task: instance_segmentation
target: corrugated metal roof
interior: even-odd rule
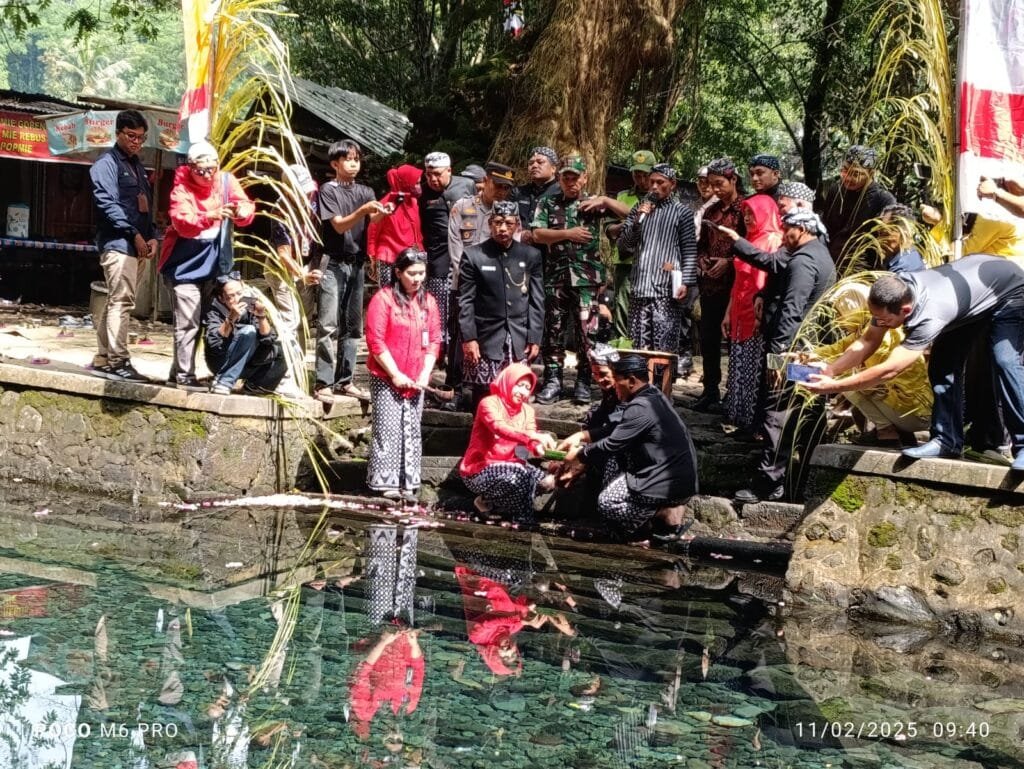
[[[361,94],[338,88],[322,85],[293,76],[292,81],[294,87],[290,95],[293,101],[374,153],[383,156],[402,151],[405,139],[413,125],[404,114]]]
[[[58,114],[96,107],[96,105],[86,103],[66,101],[49,95],[28,93],[5,89],[0,89],[0,110],[25,112],[35,114]]]

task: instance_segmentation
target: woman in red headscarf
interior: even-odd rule
[[[394,264],[399,253],[410,246],[421,250],[423,241],[418,204],[421,188],[422,170],[412,165],[406,164],[389,170],[386,175],[390,190],[379,202],[384,206],[387,215],[370,223],[367,232],[367,254],[377,263],[378,283],[382,288],[394,284]]]
[[[741,260],[734,260],[735,280],[731,289],[729,304],[722,325],[723,334],[730,342],[727,386],[725,400],[726,419],[730,423],[749,432],[754,427],[757,396],[764,358],[764,339],[760,332],[760,318],[755,311],[754,300],[766,283],[766,273]],[[740,205],[748,240],[763,252],[773,252],[781,246],[782,230],[777,204],[770,195],[756,194],[742,201]]]
[[[467,450],[459,465],[459,473],[468,489],[477,496],[475,504],[483,512],[493,510],[514,521],[533,522],[533,500],[539,485],[545,491],[553,488],[554,478],[516,455],[517,447],[525,447],[529,453],[538,456],[554,445],[553,437],[537,431],[535,411],[528,401],[536,385],[536,377],[526,364],[514,363],[501,372],[490,386],[491,395],[484,397],[478,406]]]
[[[575,635],[576,631],[563,615],[550,616],[536,613],[536,605],[525,596],[511,597],[506,586],[460,565],[455,567],[455,574],[461,589],[469,639],[476,647],[487,667],[496,675],[518,675],[522,668],[521,654],[512,637],[525,627],[537,629],[549,623],[562,633],[568,635]]]

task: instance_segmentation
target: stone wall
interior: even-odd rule
[[[5,383],[0,386],[0,477],[8,479],[15,477],[98,492],[107,495],[162,500],[217,495],[269,493],[294,488],[303,462],[304,435],[316,430],[310,422],[279,417],[235,416],[100,397],[22,388]]]
[[[830,604],[850,611],[850,615],[945,628],[949,631],[1005,635],[1024,640],[1024,618],[1019,599],[1024,593],[1024,498],[1017,487],[1020,480],[1006,468],[945,460],[926,460],[910,464],[895,453],[860,451],[851,447],[820,447],[808,482],[807,515],[797,531],[787,581],[791,600],[806,604]]]

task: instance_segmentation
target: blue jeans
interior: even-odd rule
[[[1011,438],[1014,455],[1024,449],[1024,363],[1021,358],[1024,353],[1024,296],[1003,303],[993,315],[990,338],[1005,423]]]
[[[357,344],[363,333],[363,300],[364,286],[362,258],[347,258],[342,260],[332,257],[328,262],[320,283],[315,373],[317,387],[329,387],[337,384],[342,385],[351,383],[356,364]]]
[[[931,435],[947,449],[956,452],[962,451],[964,446],[964,373],[966,361],[974,338],[986,329],[983,323],[974,323],[943,334],[934,343],[929,362],[929,375],[934,395]],[[988,336],[1007,428],[1009,432],[1015,453],[1024,448],[1024,365],[1021,360],[1024,349],[1024,295],[1004,301],[992,315]],[[997,415],[993,413],[986,418],[996,419]]]
[[[272,391],[277,387],[287,370],[286,362],[280,353],[274,356],[272,360],[266,363],[266,356],[260,354],[258,361],[254,363],[253,359],[260,347],[260,339],[256,328],[251,325],[242,325],[236,328],[228,345],[219,366],[211,366],[215,371],[215,383],[231,388],[240,379],[244,379],[248,388]],[[264,344],[279,344],[276,342],[267,342]],[[217,363],[209,359],[207,363]]]

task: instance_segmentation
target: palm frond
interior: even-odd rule
[[[944,210],[944,235],[947,240],[954,211],[953,159],[954,119],[953,81],[947,38],[946,22],[940,0],[886,0],[879,5],[869,24],[868,37],[877,40],[880,52],[874,76],[866,87],[862,101],[865,106],[859,123],[853,127],[852,135],[863,137],[865,142],[884,151],[889,168],[917,163],[933,168],[931,197],[942,202]]]

